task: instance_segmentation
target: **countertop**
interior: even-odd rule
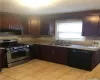
[[[79,49],[92,51],[96,51],[100,49],[100,47],[96,47],[88,46],[76,45],[64,46],[56,45],[52,45],[49,43],[37,43],[31,42],[27,42],[22,44],[27,44],[32,45],[32,44],[45,45],[50,46],[61,47],[68,48]]]
[[[6,48],[0,47],[0,51],[1,49],[5,49]]]
[[[92,51],[96,51],[100,49],[100,47],[96,47],[86,46],[76,45],[64,46],[56,45],[44,44],[39,44],[42,45],[46,45],[58,47],[70,48],[77,49],[87,50]]]

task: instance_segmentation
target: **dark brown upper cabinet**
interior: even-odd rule
[[[28,19],[28,23],[29,31],[29,35],[31,35],[35,36],[40,34],[40,22],[39,18],[31,17],[29,18]]]
[[[19,15],[10,13],[2,13],[2,20],[1,29],[15,29],[19,30],[20,29],[21,31],[22,27],[21,18]]]
[[[22,30],[23,29],[22,24],[21,16],[19,15],[13,14],[9,14],[10,25],[10,29]]]
[[[83,21],[83,27],[82,32],[82,36],[99,36],[100,34],[100,16],[98,15],[89,15],[91,16],[86,16]]]
[[[9,29],[10,27],[10,22],[9,17],[7,13],[2,13],[1,16],[2,14],[1,19],[2,17],[1,25],[1,29]]]
[[[27,16],[23,16],[22,19],[23,32],[24,35],[29,35],[29,30],[28,21],[28,17]]]
[[[2,23],[1,25],[2,22],[2,13],[0,11],[0,30],[1,28]]]
[[[44,19],[46,20],[41,19],[40,22],[40,35],[44,35],[53,36],[55,33],[55,24],[54,20],[50,20]]]

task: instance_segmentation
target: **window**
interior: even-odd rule
[[[78,20],[80,21],[74,20],[70,20],[72,21],[57,21],[56,24],[56,38],[62,40],[70,39],[70,40],[74,39],[75,40],[81,40],[84,38],[80,35],[82,35],[82,21]]]

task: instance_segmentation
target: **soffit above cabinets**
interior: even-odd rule
[[[100,9],[100,0],[55,0],[57,1],[53,4],[46,7],[37,9],[27,7],[20,5],[17,1],[19,0],[0,0],[0,11],[7,12],[9,12],[21,14],[49,14],[58,13],[73,12],[80,11],[89,10],[93,10]]]

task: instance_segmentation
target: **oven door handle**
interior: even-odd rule
[[[29,51],[29,49],[19,49],[21,50],[17,50],[20,51]]]
[[[15,50],[10,52],[13,53],[23,51],[28,52],[30,50],[28,49],[24,50],[26,49],[23,50],[23,49],[19,50]]]
[[[11,53],[15,53],[19,51],[11,51]]]

